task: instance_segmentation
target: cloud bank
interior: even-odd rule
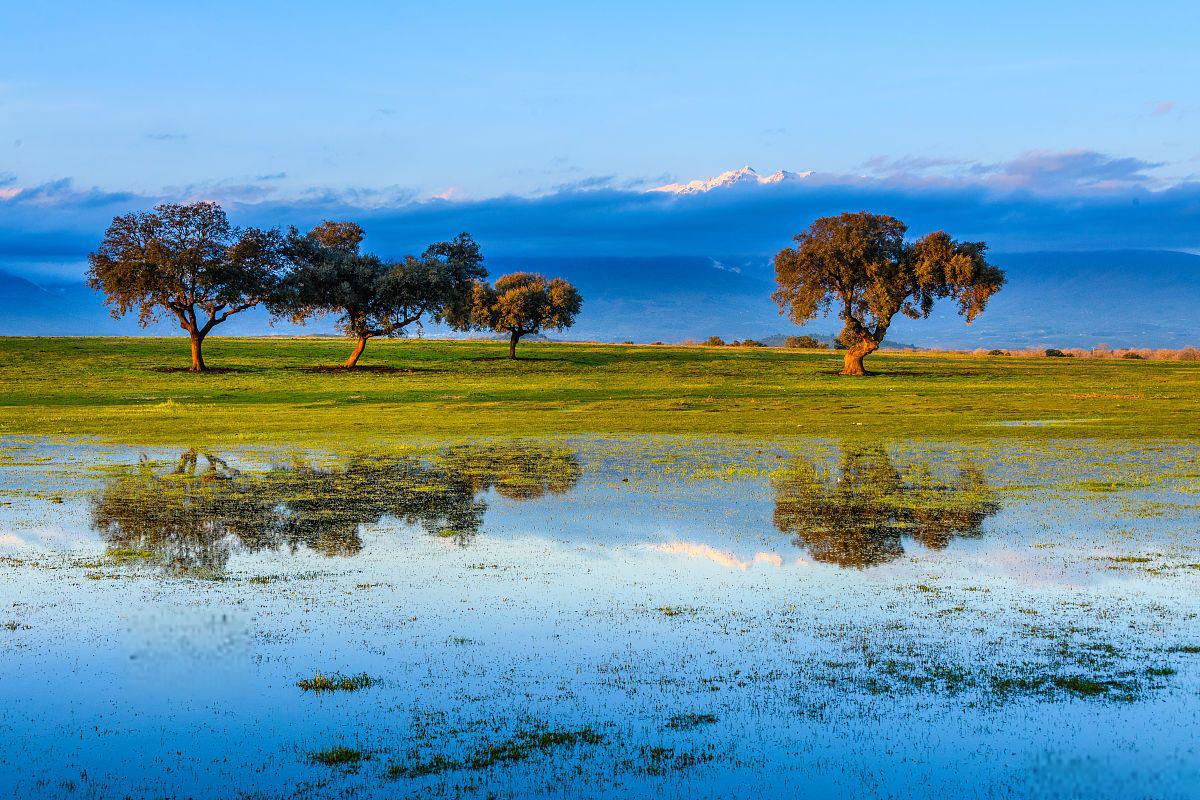
[[[406,187],[289,190],[276,174],[195,186],[169,187],[151,195],[76,186],[70,179],[23,186],[16,176],[0,172],[0,264],[27,261],[80,261],[98,240],[113,215],[163,202],[210,199],[222,202],[238,224],[308,226],[326,218],[354,218],[366,227],[370,246],[387,256],[410,252],[462,230],[469,231],[495,255],[665,256],[773,253],[817,216],[861,209],[892,214],[908,222],[914,235],[941,227],[957,237],[983,240],[1004,251],[1140,248],[1200,249],[1200,181],[1191,177],[1168,181],[1155,176],[1161,164],[1085,150],[1031,152],[998,164],[914,158],[877,158],[864,163],[861,174],[815,173],[805,180],[765,186],[736,186],[703,194],[676,196],[646,191],[635,182],[604,175],[588,178],[535,195],[469,199],[454,191],[425,199]]]

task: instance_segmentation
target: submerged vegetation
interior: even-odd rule
[[[453,758],[439,753],[425,760],[416,760],[401,764],[392,764],[387,772],[394,778],[413,778],[459,770],[483,770],[497,765],[521,762],[539,754],[558,748],[600,744],[605,738],[590,727],[574,729],[556,729],[542,725],[526,730],[518,731],[513,737],[500,742],[485,744],[460,758]]]
[[[347,747],[343,745],[336,745],[309,754],[312,762],[328,766],[342,766],[353,765],[370,757],[358,749]]]
[[[375,681],[365,673],[349,676],[338,673],[323,674],[317,670],[311,678],[307,678],[297,681],[297,686],[302,690],[316,693],[331,692],[352,692],[370,687]]]

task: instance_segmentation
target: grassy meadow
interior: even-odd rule
[[[754,438],[803,436],[896,439],[1194,439],[1200,432],[1200,363],[984,356],[925,353],[877,353],[866,362],[877,374],[867,378],[839,377],[840,353],[773,349],[522,343],[518,362],[505,359],[505,343],[483,341],[373,340],[356,370],[336,369],[352,347],[340,339],[214,338],[205,343],[209,374],[188,374],[188,342],[180,338],[0,338],[0,434],[87,437],[127,443],[174,445],[286,444],[353,448],[434,438],[592,434],[673,434]]]

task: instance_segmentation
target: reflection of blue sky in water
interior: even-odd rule
[[[0,791],[72,796],[178,793],[225,796],[257,788],[273,798],[310,784],[309,797],[355,788],[365,797],[471,783],[504,796],[525,797],[555,786],[582,796],[752,797],[805,791],[814,796],[1187,796],[1200,781],[1191,742],[1200,709],[1200,656],[1166,652],[1173,645],[1200,643],[1196,614],[1197,554],[1195,496],[1168,487],[1115,494],[1062,491],[1063,498],[1001,496],[1000,509],[984,521],[981,534],[930,549],[906,537],[903,557],[864,570],[819,563],[772,524],[774,497],[769,474],[728,481],[668,474],[617,455],[588,456],[583,445],[583,473],[571,491],[527,500],[482,490],[487,509],[480,534],[463,545],[387,518],[363,528],[357,554],[330,558],[308,549],[233,553],[223,581],[167,576],[151,566],[105,564],[103,542],[89,526],[87,495],[104,477],[83,470],[65,482],[62,505],[11,493],[23,483],[45,493],[45,468],[0,468],[9,506],[0,508],[0,554],[30,563],[4,562],[0,616],[30,627],[0,633]],[[385,777],[387,765],[443,753],[456,757],[535,722],[600,731],[605,743],[551,751],[515,765],[398,781]],[[1138,688],[1132,701],[1015,691],[1005,696],[974,685],[953,692],[943,683],[916,685],[897,676],[948,667],[988,675],[1081,674],[1108,678],[1127,671]],[[317,669],[372,674],[380,684],[348,695],[304,696],[293,683]],[[305,763],[307,753],[340,742],[374,753],[351,775]],[[674,714],[712,713],[718,721],[684,731],[663,727]],[[643,745],[673,748],[673,759],[662,775],[649,767]],[[988,469],[996,485],[1024,485],[1024,478]],[[1178,503],[1147,518],[1140,503]],[[1173,677],[1147,678],[1147,666],[1175,668]],[[1148,557],[1149,563],[1110,562],[1112,555]]]

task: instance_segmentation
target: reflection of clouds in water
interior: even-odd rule
[[[5,547],[23,550],[70,550],[80,548],[90,549],[96,547],[97,539],[91,532],[77,528],[69,529],[56,525],[23,526],[20,534],[10,531],[0,532],[0,547]]]
[[[676,540],[672,542],[654,545],[653,549],[664,554],[677,555],[693,558],[704,559],[725,567],[734,568],[744,571],[755,565],[764,564],[778,568],[783,565],[783,559],[778,553],[758,552],[750,559],[744,560],[729,552],[716,549],[710,545]]]

